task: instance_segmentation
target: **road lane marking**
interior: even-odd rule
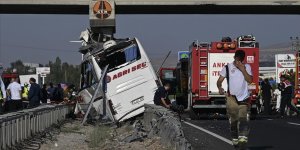
[[[203,128],[188,122],[184,121],[183,120],[184,123],[193,127],[206,133],[214,137],[219,139],[224,142],[229,143],[227,144],[233,145],[231,140],[229,140],[217,134]]]
[[[291,122],[287,122],[288,124],[300,126],[300,124]]]

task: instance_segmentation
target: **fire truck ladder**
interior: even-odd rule
[[[200,69],[199,86],[199,97],[203,97],[204,98],[208,97],[208,58],[209,44],[207,43],[200,43],[199,46],[199,54]]]

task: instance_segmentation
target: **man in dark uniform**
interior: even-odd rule
[[[279,83],[278,88],[281,92],[281,98],[280,113],[281,117],[284,117],[285,113],[285,109],[287,106],[291,110],[297,113],[297,116],[299,116],[300,112],[297,108],[292,105],[292,99],[293,89],[292,85],[285,75],[282,75],[280,78],[280,85]]]
[[[170,102],[168,98],[168,91],[169,91],[171,86],[170,85],[169,83],[165,83],[163,87],[159,87],[156,91],[154,97],[154,104],[162,106],[166,108],[170,108],[171,104],[170,106]]]
[[[40,94],[41,90],[40,87],[37,83],[36,85],[36,80],[34,78],[30,78],[29,82],[30,82],[31,85],[30,88],[28,97],[29,101],[29,107],[31,108],[36,107],[40,105],[41,93]]]
[[[271,104],[272,90],[272,86],[270,84],[268,79],[266,77],[262,83],[261,88],[262,92],[262,96],[264,105],[264,114],[266,115],[270,115],[271,111]]]

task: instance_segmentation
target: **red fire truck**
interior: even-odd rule
[[[2,75],[2,79],[5,85],[5,87],[9,87],[8,86],[12,78],[19,78],[19,74],[17,73],[3,73]]]
[[[295,81],[295,98],[293,100],[294,103],[299,109],[300,105],[300,52],[299,50],[296,54],[296,66]]]
[[[251,35],[241,36],[234,40],[231,40],[229,37],[221,39],[223,40],[209,43],[197,42],[193,42],[190,48],[189,69],[189,80],[188,105],[190,109],[199,112],[204,112],[207,110],[211,111],[212,109],[226,108],[225,101],[225,96],[219,94],[218,89],[216,83],[219,77],[219,73],[224,66],[229,63],[233,62],[234,58],[234,54],[236,50],[242,49],[246,52],[246,56],[244,62],[251,65],[253,76],[253,83],[249,84],[249,87],[251,95],[251,102],[252,106],[254,112],[256,112],[256,107],[255,103],[257,98],[259,82],[259,45],[257,41],[256,43],[255,37]],[[222,87],[227,91],[227,83],[228,82],[224,81]]]

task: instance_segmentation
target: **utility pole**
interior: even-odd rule
[[[291,36],[290,38],[291,42],[291,46],[293,47],[291,47],[293,51],[295,51],[299,52],[300,50],[300,40],[298,36],[294,37]]]
[[[291,50],[299,52],[300,50],[300,40],[298,36],[294,37],[290,37],[291,43]]]

